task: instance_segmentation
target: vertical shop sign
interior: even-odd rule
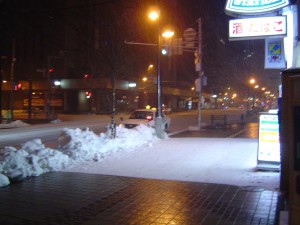
[[[283,39],[279,38],[280,39],[265,39],[265,69],[282,69],[286,68],[286,64],[284,54],[284,46]]]
[[[278,115],[276,114],[267,113],[265,114],[260,115],[259,120],[259,137],[258,156],[258,161],[260,162],[264,162],[279,163],[280,161],[280,149],[279,134],[279,130]]]

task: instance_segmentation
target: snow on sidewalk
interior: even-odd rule
[[[133,151],[120,151],[108,156],[100,162],[81,162],[73,166],[67,168],[63,171],[124,176],[146,178],[173,180],[228,184],[242,186],[253,186],[260,187],[271,190],[277,190],[279,187],[279,181],[280,173],[274,172],[256,171],[257,147],[258,143],[256,139],[211,138],[170,138],[157,143],[151,146],[142,147]]]

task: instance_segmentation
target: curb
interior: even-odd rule
[[[227,138],[234,138],[246,131],[246,129],[242,129],[228,136]]]

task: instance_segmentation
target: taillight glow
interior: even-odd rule
[[[151,119],[152,121],[152,116],[147,116],[146,119],[150,121]]]

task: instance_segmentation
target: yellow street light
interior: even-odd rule
[[[250,79],[249,82],[250,84],[254,84],[256,82],[255,79]]]
[[[255,89],[259,88],[259,85],[255,85],[254,88],[257,88]]]
[[[142,79],[144,83],[145,82],[148,80],[147,77],[143,77]]]
[[[148,16],[149,16],[150,19],[154,21],[159,19],[159,15],[158,11],[151,11]]]
[[[164,38],[169,38],[173,36],[174,35],[174,31],[167,30],[167,32],[166,30],[163,34],[162,32],[162,35]]]

